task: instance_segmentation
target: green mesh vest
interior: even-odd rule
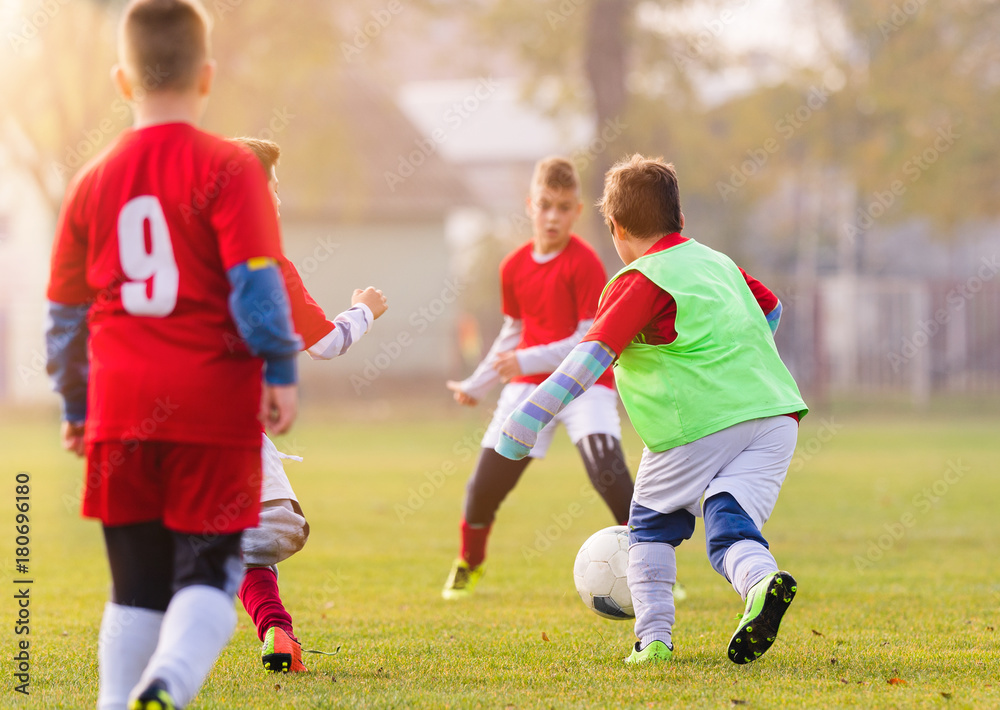
[[[631,421],[648,449],[659,452],[690,442],[743,421],[797,412],[802,417],[808,410],[791,375],[779,357],[766,319],[737,266],[726,256],[691,239],[663,251],[641,257],[614,275],[612,282],[630,270],[637,270],[673,297],[677,306],[676,341],[662,346],[633,341],[621,353],[615,365],[616,383]]]

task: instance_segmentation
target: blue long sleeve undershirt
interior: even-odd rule
[[[228,269],[227,274],[231,287],[229,302],[230,311],[239,332],[252,354],[265,360],[264,377],[269,385],[289,385],[297,382],[296,357],[303,347],[302,339],[293,331],[290,305],[280,269],[273,262],[261,268],[252,268],[248,261]]]

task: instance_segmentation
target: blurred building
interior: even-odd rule
[[[54,215],[36,180],[17,158],[17,150],[30,150],[30,146],[24,146],[19,135],[7,132],[0,144],[0,223],[0,402],[27,403],[48,400],[55,401],[49,390],[45,369],[44,334],[45,292],[54,222]]]

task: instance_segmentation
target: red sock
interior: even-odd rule
[[[472,526],[463,519],[461,523],[461,556],[472,569],[476,568],[484,561],[486,554],[486,546],[492,523]]]
[[[245,609],[257,628],[258,637],[263,641],[268,629],[276,625],[297,641],[294,635],[291,616],[284,607],[280,598],[276,575],[274,571],[266,568],[247,568],[238,595]]]

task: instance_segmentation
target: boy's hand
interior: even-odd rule
[[[361,303],[367,306],[372,312],[375,319],[379,318],[387,309],[387,302],[382,291],[371,287],[364,289],[355,289],[351,301],[352,306]]]
[[[461,388],[461,382],[455,381],[446,381],[446,387],[453,392],[455,401],[462,405],[469,406],[474,406],[478,404],[478,400],[465,393]]]
[[[63,421],[61,427],[61,435],[62,445],[64,449],[75,454],[81,458],[85,453],[84,434],[85,426],[84,422],[75,422]]]
[[[298,402],[297,385],[269,385],[265,383],[263,388],[261,408],[259,419],[267,428],[270,433],[279,435],[288,431],[296,418]]]
[[[503,381],[507,382],[514,378],[523,374],[517,358],[515,349],[498,354],[493,364],[493,369],[497,371]]]

